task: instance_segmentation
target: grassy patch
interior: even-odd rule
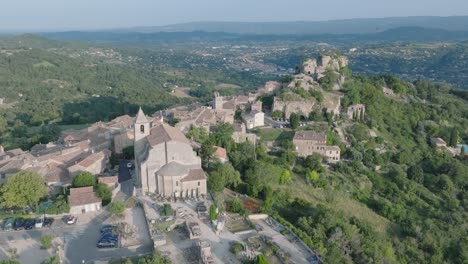
[[[34,64],[33,67],[55,67],[57,66],[47,61],[42,61],[42,62]]]
[[[266,128],[264,129],[257,129],[255,132],[260,138],[263,141],[275,141],[292,140],[294,133],[295,132],[289,129],[280,129],[270,128]]]

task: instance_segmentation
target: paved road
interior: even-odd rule
[[[118,178],[119,178],[119,182],[121,185],[121,192],[127,196],[123,199],[125,200],[132,196],[134,187],[132,180],[131,175],[130,169],[127,167],[127,163],[131,162],[127,160],[122,160],[120,163],[119,169],[119,173]]]

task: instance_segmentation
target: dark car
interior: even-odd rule
[[[99,240],[98,244],[97,242],[97,247],[100,248],[104,248],[117,247],[117,242],[112,240]]]
[[[25,220],[21,218],[17,218],[19,219],[16,219],[14,226],[14,230],[20,230],[24,229],[25,221]]]
[[[27,219],[24,224],[24,229],[26,230],[30,230],[34,227],[35,223],[35,219]]]
[[[45,218],[44,220],[43,227],[51,227],[52,223],[53,225],[54,219],[52,218]]]
[[[114,231],[116,228],[115,226],[111,225],[103,225],[100,230],[101,233],[106,233]]]
[[[103,240],[107,240],[118,241],[118,235],[115,235],[111,233],[105,233],[100,237],[99,241]]]

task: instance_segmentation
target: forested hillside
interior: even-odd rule
[[[235,172],[227,173],[224,166],[206,165],[210,175],[208,187],[219,188],[220,171],[226,174],[224,182],[229,188],[263,200],[262,211],[271,214],[293,230],[313,249],[321,255],[324,263],[465,263],[468,258],[468,230],[467,226],[468,192],[468,160],[461,157],[454,157],[446,150],[431,146],[430,137],[442,137],[452,146],[468,140],[468,105],[466,92],[426,81],[406,82],[391,76],[368,77],[356,76],[345,82],[343,106],[360,103],[366,105],[366,116],[344,128],[351,146],[347,148],[331,125],[326,132],[331,145],[339,145],[342,150],[342,161],[327,167],[322,166],[320,156],[296,157],[291,139],[293,131],[285,130],[275,137],[282,150],[267,153],[266,141],[274,138],[259,130],[263,140],[256,148],[249,143],[233,144],[226,135],[228,130],[221,125],[212,136],[204,141],[205,145],[216,144],[227,148],[233,166],[240,174],[242,182],[235,181]],[[381,89],[384,85],[399,91],[396,96],[385,96]],[[343,127],[349,121],[337,117],[334,126]]]
[[[89,124],[100,120],[105,121],[124,114],[135,114],[140,105],[149,113],[176,104],[183,104],[195,101],[198,96],[203,101],[209,100],[218,84],[229,81],[234,85],[241,87],[237,92],[255,88],[263,82],[262,78],[218,69],[212,65],[191,65],[187,58],[198,58],[187,52],[168,52],[168,50],[150,50],[135,48],[119,49],[102,46],[94,46],[76,42],[62,42],[52,41],[30,35],[0,38],[0,98],[5,98],[0,107],[0,131],[3,145],[7,148],[20,147],[27,149],[33,144],[50,140],[49,130],[58,130],[49,126],[57,125]],[[182,96],[173,93],[177,87],[183,87]],[[229,89],[222,89],[221,93],[229,93]],[[32,125],[38,128],[31,130]]]

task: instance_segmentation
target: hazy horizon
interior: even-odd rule
[[[270,1],[260,0],[253,2],[246,0],[239,0],[230,2],[223,0],[204,0],[200,1],[182,0],[160,3],[150,0],[141,0],[137,3],[126,0],[102,0],[98,1],[86,0],[71,2],[65,2],[61,0],[45,0],[41,1],[23,0],[18,0],[11,3],[3,3],[0,13],[0,31],[7,32],[24,32],[66,30],[95,30],[140,27],[159,26],[184,23],[212,21],[223,22],[283,22],[306,21],[322,21],[369,18],[407,17],[418,16],[468,16],[468,2],[460,0],[448,0],[443,2],[436,0],[417,1],[397,0],[390,2],[377,2],[373,0],[338,0],[314,3],[306,0],[292,0],[287,2],[275,0]]]

